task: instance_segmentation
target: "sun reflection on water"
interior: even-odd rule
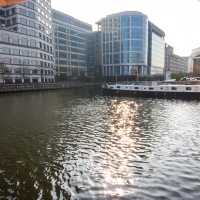
[[[134,182],[134,178],[132,174],[130,176],[130,170],[127,168],[130,163],[130,159],[132,156],[132,152],[131,152],[134,148],[136,140],[132,136],[135,130],[139,129],[134,122],[134,118],[137,112],[139,106],[136,102],[132,101],[124,100],[123,101],[113,100],[111,103],[110,109],[108,110],[109,114],[112,118],[107,119],[107,123],[108,129],[110,133],[110,143],[107,147],[110,157],[110,159],[104,159],[104,163],[103,163],[106,167],[105,173],[106,185],[104,182],[104,190],[106,195],[116,196],[125,196],[123,187],[129,184]]]

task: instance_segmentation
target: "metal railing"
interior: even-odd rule
[[[82,86],[78,83],[25,83],[23,84],[0,84],[0,93],[18,92],[32,91],[47,90],[65,89],[70,88],[77,88]]]

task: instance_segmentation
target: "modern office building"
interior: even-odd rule
[[[165,56],[165,41],[164,39],[165,35],[164,31],[163,31],[154,24],[153,23],[149,21],[148,24],[148,72],[146,72],[150,75],[162,75],[164,74]]]
[[[87,34],[92,33],[92,25],[88,24],[68,15],[53,9],[53,27],[54,33],[55,53],[56,77],[57,81],[69,81],[78,80],[82,81],[87,79],[87,58],[86,54],[87,42]]]
[[[163,75],[164,65],[164,55],[165,47],[164,36],[165,36],[164,32],[149,21],[147,16],[140,12],[134,11],[126,11],[115,14],[109,15],[96,23],[98,26],[98,31],[101,32],[102,42],[102,75],[105,77],[114,76],[119,77],[123,77],[126,79],[131,76],[135,75],[137,69],[140,76],[157,75]]]
[[[6,80],[2,80],[2,75],[0,78],[0,82],[17,83],[21,83],[25,82],[29,83],[40,82],[55,82],[53,51],[52,19],[51,6],[51,0],[30,0],[22,3],[9,6],[5,7],[0,7],[0,61],[1,63],[0,68],[2,68],[2,63],[7,68],[4,78]]]
[[[200,72],[200,46],[199,48],[193,49],[189,59],[189,68],[191,74],[192,72],[195,76],[199,76]]]
[[[170,76],[171,73],[176,73],[180,72],[187,73],[189,72],[188,65],[188,63],[189,57],[181,57],[175,54],[174,53],[174,48],[168,44],[166,42],[165,49],[165,74],[168,74]]]
[[[86,50],[87,54],[87,80],[90,81],[94,80],[95,81],[101,81],[102,75],[102,67],[101,50],[101,32],[97,31],[90,34],[87,34],[87,46]]]

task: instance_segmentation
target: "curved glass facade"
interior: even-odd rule
[[[147,68],[147,63],[148,41],[148,20],[147,16],[139,12],[133,12],[125,12],[111,15],[101,21],[101,26],[103,42],[102,48],[103,58],[103,76],[122,75],[130,75],[135,73],[136,67],[138,64],[138,69],[140,74],[144,74],[148,71],[144,69]]]

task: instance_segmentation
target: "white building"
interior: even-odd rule
[[[0,62],[5,64],[9,72],[5,76],[5,81],[0,76],[0,82],[4,81],[8,83],[20,83],[27,82],[25,83],[44,82],[55,82],[55,74],[53,54],[52,25],[51,0],[30,0],[25,2],[18,4],[5,7],[0,7]]]

